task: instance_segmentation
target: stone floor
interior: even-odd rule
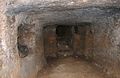
[[[38,78],[107,78],[101,71],[90,63],[85,61],[81,59],[70,57],[66,57],[68,58],[56,59],[56,60],[54,59],[50,62],[47,63],[49,64],[40,74],[39,72]]]

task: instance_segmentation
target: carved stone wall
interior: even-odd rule
[[[120,76],[119,63],[120,65],[120,51],[119,53],[120,47],[120,15],[120,11],[119,0],[73,0],[38,0],[17,0],[8,0],[10,1],[4,0],[6,1],[0,1],[0,78],[35,78],[37,74],[37,72],[41,70],[46,63],[44,56],[43,34],[42,30],[44,26],[54,24],[74,25],[78,24],[82,22],[88,22],[92,24],[90,28],[87,28],[86,36],[84,36],[85,40],[85,44],[84,55],[87,59],[91,58],[94,64],[103,69],[108,74],[114,78],[119,78]],[[26,53],[27,51],[27,54],[23,54]]]

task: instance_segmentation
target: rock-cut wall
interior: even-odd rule
[[[59,0],[26,0],[8,0],[10,1],[4,0],[6,1],[0,1],[0,78],[35,78],[36,76],[38,71],[44,66],[46,62],[44,56],[43,38],[42,33],[42,28],[47,25],[50,24],[59,24],[70,25],[74,25],[78,24],[82,22],[89,22],[92,24],[90,28],[86,33],[86,42],[83,44],[86,45],[86,46],[84,54],[86,58],[90,58],[92,57],[93,62],[99,67],[103,68],[106,73],[113,76],[112,78],[120,78],[119,74],[120,72],[119,67],[120,61],[119,48],[120,38],[119,36],[120,30],[119,28],[120,22],[119,18],[120,18],[119,12],[120,14],[119,0],[113,0],[115,1],[109,0]],[[90,34],[88,33],[92,33],[92,35]],[[91,44],[93,44],[92,46],[91,48]],[[26,54],[23,53],[26,52]],[[18,45],[19,42],[19,47]]]

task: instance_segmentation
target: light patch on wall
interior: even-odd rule
[[[69,2],[68,5],[73,5],[75,3],[73,2]]]
[[[83,2],[87,2],[89,0],[83,0]]]

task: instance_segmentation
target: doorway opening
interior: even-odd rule
[[[58,54],[59,56],[62,52],[65,53],[69,52],[69,54],[71,50],[72,52],[72,47],[73,35],[72,26],[65,26],[61,25],[63,26],[57,26],[56,29],[56,38],[57,44]],[[64,56],[66,56],[65,54]],[[63,54],[62,53],[62,55],[63,55]]]
[[[45,26],[43,30],[44,38],[44,48],[45,58],[57,58],[72,57],[70,56],[75,57],[82,57],[84,58],[88,51],[92,52],[93,44],[93,34],[88,32],[92,31],[91,30],[91,23],[88,23],[84,22],[82,23],[81,23],[77,25],[51,25]]]
[[[73,26],[74,28],[74,26],[59,25],[54,25],[56,26],[51,26],[45,27],[43,31],[44,33],[44,46],[45,56],[48,57],[64,57],[73,55],[73,42],[74,30]]]

